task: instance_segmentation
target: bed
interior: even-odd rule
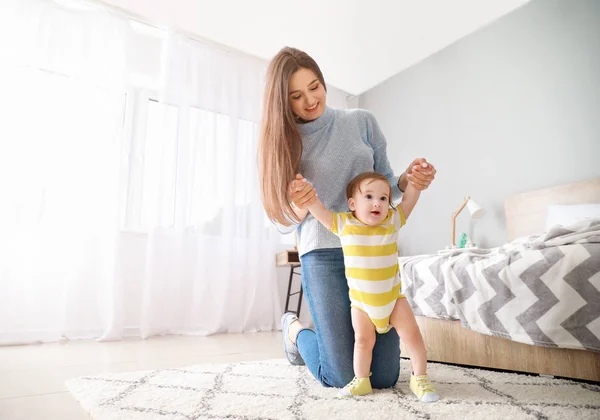
[[[467,250],[400,258],[400,267],[404,292],[414,310],[428,350],[428,360],[433,361],[594,381],[600,380],[600,221],[589,220],[576,223],[567,230],[558,227],[546,229],[547,210],[550,206],[600,202],[600,178],[516,195],[505,201],[505,212],[509,243],[493,250]],[[473,283],[466,287],[453,261],[466,261],[463,272],[470,272]],[[548,265],[541,272],[542,276],[527,277],[525,271],[540,265]],[[523,284],[511,285],[510,280],[522,274]],[[566,262],[559,264],[551,260],[558,252]],[[485,269],[487,283],[479,284],[477,280]],[[495,307],[492,316],[486,318],[485,307]],[[402,357],[408,357],[408,352],[401,342]],[[470,309],[465,302],[478,299]],[[498,276],[495,280],[489,280],[490,272]],[[561,326],[553,329],[552,321]]]

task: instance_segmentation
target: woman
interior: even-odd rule
[[[345,188],[349,181],[361,172],[375,171],[385,174],[393,188],[393,199],[397,200],[409,181],[419,189],[426,189],[434,178],[436,171],[424,158],[415,159],[401,177],[395,177],[389,163],[386,152],[386,141],[373,115],[364,110],[335,110],[326,106],[326,84],[317,63],[303,51],[286,47],[275,56],[269,66],[265,89],[263,116],[259,149],[259,165],[263,203],[269,218],[280,225],[297,227],[302,270],[302,286],[315,327],[314,331],[303,327],[292,313],[283,314],[282,327],[286,357],[293,364],[306,364],[311,372],[324,386],[343,387],[353,378],[353,358],[354,334],[351,322],[349,297],[342,251],[339,239],[309,214],[307,208],[317,193],[325,206],[334,211],[347,211]],[[396,383],[399,373],[399,343],[397,334],[378,335],[373,352],[371,381],[374,388],[389,388]]]

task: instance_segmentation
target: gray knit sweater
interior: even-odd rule
[[[392,184],[393,202],[399,201],[401,192],[397,186],[399,177],[394,176],[386,154],[386,141],[374,117],[369,111],[359,109],[349,110],[326,108],[322,116],[313,121],[298,125],[303,143],[303,151],[301,163],[301,173],[315,188],[321,200],[328,209],[335,212],[348,211],[346,188],[351,179],[362,172],[375,171],[384,174]],[[300,256],[316,249],[341,247],[339,238],[322,225],[309,213],[298,227],[298,247]]]

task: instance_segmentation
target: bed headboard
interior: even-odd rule
[[[548,188],[520,194],[509,198],[505,201],[505,212],[508,235],[508,239],[512,240],[519,237],[540,233],[545,230],[545,226],[548,206],[557,204],[561,205],[591,203],[600,203],[600,178],[571,184]]]

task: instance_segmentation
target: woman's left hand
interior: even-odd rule
[[[437,172],[434,166],[424,158],[417,158],[410,164],[405,172],[402,176],[405,176],[407,181],[411,183],[416,189],[421,190],[427,189],[435,178]]]

